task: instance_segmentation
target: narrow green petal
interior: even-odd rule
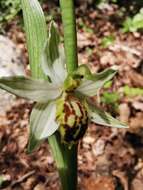
[[[33,101],[42,102],[48,102],[49,100],[53,100],[60,96],[60,95],[62,92],[61,87],[52,84],[47,81],[43,80],[36,80],[28,78],[26,78],[22,76],[18,76],[14,77],[4,77],[0,78],[0,88],[1,88],[13,94]]]
[[[52,21],[50,25],[49,32],[49,36],[44,48],[42,52],[41,59],[41,64],[43,71],[46,75],[50,77],[51,81],[54,83],[63,83],[63,82],[66,77],[67,73],[65,67],[65,57],[64,50],[62,46],[60,46],[60,37],[57,31],[57,29],[55,23]]]
[[[79,92],[84,95],[91,97],[96,95],[99,90],[103,87],[106,82],[112,79],[117,72],[117,71],[112,69],[108,69],[100,73],[94,74],[90,74],[89,72],[86,74],[84,76],[80,85],[76,90],[78,92]]]
[[[28,150],[30,152],[34,149],[39,145],[41,141],[49,137],[50,136],[58,129],[59,125],[55,120],[56,118],[56,104],[53,102],[49,102],[51,103],[43,104],[36,104],[32,111],[30,119],[30,137],[29,141]]]
[[[59,51],[60,37],[56,27],[56,24],[52,21],[50,24],[49,33],[48,42],[48,46],[47,51],[49,58],[51,62],[51,66],[55,60],[59,57]]]
[[[129,127],[125,124],[124,124],[110,115],[110,114],[98,108],[94,105],[90,104],[88,104],[88,111],[89,117],[92,123],[93,122],[97,124],[106,126],[110,127],[121,128],[127,128]]]

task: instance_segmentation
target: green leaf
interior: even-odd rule
[[[115,37],[112,35],[107,36],[103,37],[101,41],[101,45],[103,48],[107,48],[111,45],[113,45],[115,41]]]
[[[28,152],[30,152],[38,146],[40,142],[50,136],[58,129],[59,125],[55,120],[56,118],[56,106],[55,102],[49,102],[51,103],[43,104],[36,104],[32,111],[30,119],[30,136],[28,148]]]
[[[138,31],[138,30],[143,28],[143,8],[141,8],[139,12],[132,17],[128,17],[123,23],[123,32],[134,32]]]
[[[117,72],[117,71],[112,69],[108,69],[100,73],[94,74],[89,73],[89,71],[87,70],[85,75],[80,85],[76,90],[78,92],[79,92],[84,95],[91,97],[96,95],[99,90],[103,87],[106,82],[112,79]]]
[[[118,92],[109,92],[105,91],[102,95],[101,97],[101,101],[105,103],[105,104],[109,104],[109,105],[113,104],[113,105],[119,101],[120,97]]]
[[[119,93],[117,92],[113,92],[109,91],[111,92],[105,91],[101,96],[101,102],[109,106],[113,113],[116,112],[114,113],[118,112],[119,103],[120,97]]]
[[[63,82],[66,77],[67,73],[65,69],[65,57],[64,50],[62,46],[60,48],[60,37],[57,31],[57,29],[55,24],[53,21],[50,23],[49,34],[48,40],[46,43],[42,53],[41,60],[41,65],[44,73],[49,76],[52,82],[57,83],[63,83]]]
[[[38,78],[35,76],[41,76],[43,73],[41,68],[40,70],[39,64],[41,60],[41,53],[44,47],[44,45],[47,39],[47,29],[45,17],[41,7],[38,1],[39,0],[21,0],[23,15],[24,19],[24,23],[26,32],[27,43],[28,47],[29,58],[31,69],[32,75],[34,78]]]
[[[96,106],[89,103],[87,106],[88,107],[88,111],[89,117],[92,123],[93,122],[97,124],[106,126],[110,127],[121,128],[128,128],[128,126],[127,125],[122,123],[116,119],[114,118],[108,113],[96,107]]]
[[[35,101],[40,102],[47,102],[47,101],[56,99],[61,93],[61,87],[52,84],[47,81],[43,80],[36,80],[28,78],[26,78],[22,76],[19,76],[15,77],[4,77],[0,78],[0,88],[1,88],[15,95]]]
[[[136,88],[130,87],[126,85],[126,86],[123,87],[123,91],[126,96],[130,97],[139,96],[143,96],[143,88]]]

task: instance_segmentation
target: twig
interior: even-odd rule
[[[14,181],[11,185],[11,187],[13,187],[18,184],[22,182],[31,176],[35,173],[35,170],[31,171],[27,173],[23,176],[17,180]]]

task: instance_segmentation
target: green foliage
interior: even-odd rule
[[[103,38],[101,42],[101,46],[104,48],[110,47],[109,46],[114,44],[115,40],[115,37],[112,35],[107,36],[103,37]]]
[[[111,109],[114,113],[114,111],[117,112],[120,99],[121,99],[121,94],[118,92],[109,92],[110,89],[112,85],[112,81],[107,82],[104,86],[104,89],[107,91],[104,91],[101,97],[101,102],[109,106],[110,106]],[[141,88],[136,88],[130,87],[126,85],[127,86],[122,87],[122,91],[124,96],[131,97],[139,96],[143,96],[143,89]]]
[[[139,88],[135,88],[127,86],[126,85],[123,89],[123,91],[125,95],[130,97],[139,96],[143,96],[143,89]]]
[[[19,11],[20,9],[20,0],[1,0],[0,3],[0,24],[5,23],[3,22],[7,22],[15,17]]]
[[[131,18],[132,17],[128,17],[123,23],[123,32],[135,32],[139,30],[139,29],[143,29],[143,8],[141,9],[140,9],[139,13],[138,13]]]
[[[89,57],[93,55],[93,48],[87,47],[86,48],[86,53],[88,56]]]
[[[79,25],[80,29],[81,29],[85,32],[93,34],[94,32],[92,28],[89,28],[89,26],[87,26],[87,24],[83,22],[82,18],[79,23]]]
[[[103,3],[107,3],[108,4],[113,3],[117,4],[121,6],[125,6],[124,7],[128,6],[128,4],[132,6],[133,9],[133,6],[140,6],[140,8],[143,4],[143,1],[141,0],[93,0],[93,3],[94,1],[96,5],[99,5]]]
[[[116,92],[104,92],[102,98],[102,102],[103,102],[107,104],[113,104],[117,102],[120,98],[118,93]]]
[[[101,98],[101,101],[107,105],[109,105],[113,112],[117,112],[120,98],[120,96],[118,92],[104,92]]]
[[[15,18],[15,17],[19,12],[21,9],[21,7],[20,0],[0,0],[0,26],[10,21]],[[39,0],[40,3],[44,3],[46,1],[44,0]]]
[[[104,88],[105,89],[107,89],[111,87],[112,85],[112,81],[109,81],[105,83]]]

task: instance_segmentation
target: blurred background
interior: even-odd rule
[[[113,81],[108,82],[100,92],[100,96],[93,98],[99,105],[116,117],[129,125],[129,129],[113,129],[93,124],[90,125],[86,134],[80,143],[78,160],[79,166],[79,176],[78,180],[79,184],[79,190],[143,190],[143,0],[75,0],[75,8],[77,19],[77,29],[79,64],[86,64],[91,68],[92,72],[99,72],[111,66],[117,66],[119,71]],[[9,94],[4,91],[0,90],[0,189],[11,190],[59,190],[59,181],[57,171],[51,153],[50,149],[46,142],[36,151],[30,155],[27,155],[26,150],[28,139],[28,119],[32,107],[32,103],[16,97]],[[23,75],[30,75],[27,50],[26,45],[20,0],[0,0],[0,76]],[[62,37],[63,34],[59,4],[58,0],[39,0],[44,11],[47,23],[47,32],[50,21],[54,19],[58,26]],[[63,42],[63,36],[60,41]]]

